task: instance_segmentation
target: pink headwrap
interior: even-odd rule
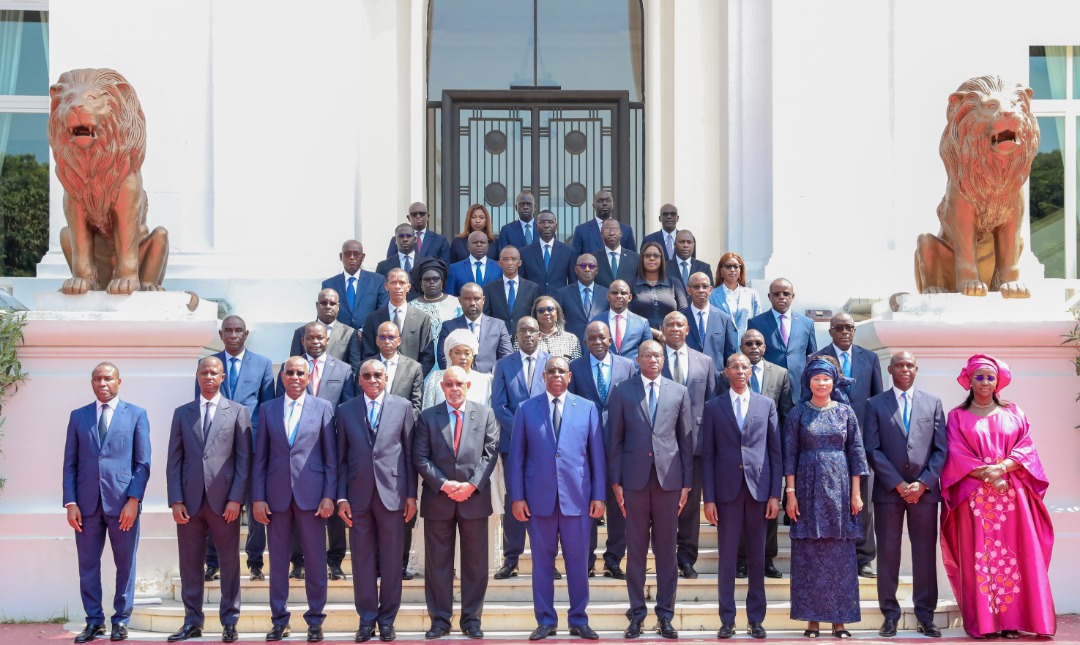
[[[958,383],[966,390],[970,390],[972,377],[978,369],[991,369],[997,374],[995,393],[1009,385],[1012,376],[1011,371],[1005,362],[984,354],[976,354],[969,358],[968,362],[957,378]]]

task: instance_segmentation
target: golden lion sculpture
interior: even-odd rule
[[[72,274],[62,285],[62,293],[77,294],[103,289],[112,294],[128,294],[140,290],[161,290],[168,257],[168,233],[162,226],[149,231],[146,224],[147,196],[143,188],[141,168],[145,155],[145,118],[135,91],[122,75],[111,69],[78,69],[64,72],[50,89],[51,102],[48,137],[55,161],[57,175],[65,190],[64,209],[67,225],[60,233],[60,243]]]
[[[1023,246],[1021,230],[1025,209],[1022,187],[1027,180],[1039,145],[1040,133],[1036,118],[1031,113],[1032,90],[1020,83],[1008,83],[995,76],[985,76],[967,80],[949,97],[946,126],[940,142],[940,154],[947,170],[948,181],[944,197],[937,210],[942,229],[938,235],[919,235],[915,259],[917,288],[922,293],[958,292],[970,296],[985,296],[988,291],[999,291],[1005,298],[1027,298],[1030,292],[1019,280],[1019,260]]]

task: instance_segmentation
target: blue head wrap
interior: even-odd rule
[[[815,375],[825,374],[833,379],[833,389],[831,393],[831,399],[840,403],[849,404],[849,399],[844,391],[853,384],[854,380],[844,376],[834,362],[823,357],[815,357],[809,359],[801,378],[802,393],[801,397],[802,401],[809,401],[812,397],[810,386],[810,381]]]

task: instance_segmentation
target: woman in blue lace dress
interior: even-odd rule
[[[849,382],[831,357],[811,359],[802,375],[802,403],[790,411],[786,422],[784,441],[784,469],[786,481],[787,513],[791,520],[791,619],[808,621],[805,637],[816,638],[820,634],[819,621],[831,622],[834,638],[851,638],[843,624],[860,620],[856,551],[855,540],[862,535],[858,514],[863,506],[859,486],[860,478],[869,474],[860,430],[855,414],[842,390]]]

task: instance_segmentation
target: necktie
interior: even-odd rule
[[[908,402],[908,397],[906,392],[902,392],[901,397],[903,401],[903,410],[902,412],[905,429],[905,434],[908,434],[910,427],[910,412]]]
[[[454,410],[453,414],[455,415],[454,444],[454,450],[456,456],[458,454],[462,432],[463,423],[462,412],[458,410]]]
[[[415,251],[419,258],[422,254],[422,246],[423,242],[424,230],[416,235]]]
[[[412,266],[412,262],[410,256],[404,256],[404,263],[402,267],[406,273],[411,273]]]
[[[586,287],[583,291],[584,295],[583,306],[586,316],[588,317],[591,311],[592,300],[591,291],[591,287]]]
[[[557,397],[552,400],[553,411],[552,414],[552,420],[556,442],[557,444],[560,439],[562,415],[560,405],[560,401]]]
[[[623,336],[621,319],[622,317],[620,313],[615,316],[615,344],[617,351],[621,351],[621,347],[623,339]]]
[[[533,382],[534,372],[533,361],[534,361],[533,357],[526,357],[526,358],[527,390],[531,392]]]
[[[298,401],[294,400],[290,404],[290,409],[288,417],[288,438],[290,447],[294,445],[298,424],[299,418],[296,414],[297,406]]]
[[[681,266],[681,272],[684,286],[688,285],[689,273],[689,263],[684,260],[680,262]]]
[[[210,432],[212,421],[212,410],[211,412],[212,402],[206,402],[205,407],[205,411],[203,417],[203,433],[204,445],[207,440]]]
[[[319,367],[318,360],[312,360],[311,381],[312,394],[317,396],[320,384]]]
[[[508,306],[512,314],[516,301],[515,280],[511,280],[508,282],[509,288],[509,292],[507,298]]]
[[[603,371],[604,364],[601,362],[596,363],[596,379],[597,389],[600,397],[601,403],[605,403],[608,395],[608,386]]]
[[[478,285],[483,285],[482,262],[476,259],[475,263],[475,280]]]
[[[238,370],[236,365],[239,360],[235,357],[230,357],[229,361],[228,384],[228,392],[231,398],[235,397],[236,386],[238,377]]]
[[[703,311],[698,311],[698,333],[700,345],[703,349],[704,345],[705,328],[704,313]]]
[[[789,334],[787,328],[785,324],[785,314],[779,314],[779,329],[782,341],[786,348],[788,344],[789,338]]]
[[[108,419],[107,415],[109,408],[107,405],[102,405],[98,422],[97,428],[99,436],[99,447],[103,445],[107,431],[108,425]]]
[[[674,380],[681,385],[685,385],[685,376],[683,372],[683,367],[680,360],[680,353],[676,351],[673,356],[673,372]]]
[[[618,255],[612,250],[609,254],[611,259],[610,262],[611,267],[613,276],[618,276]]]
[[[544,244],[544,259],[545,271],[549,270],[550,264],[550,244]]]
[[[378,401],[371,401],[370,406],[368,419],[372,435],[373,435],[378,421]]]
[[[355,301],[356,291],[355,287],[356,279],[355,277],[349,277],[346,292],[347,301],[350,311],[355,308]]]
[[[760,384],[759,380],[757,376],[757,367],[752,367],[751,371],[751,375],[750,384],[752,391],[759,394],[761,393]]]
[[[531,224],[524,224],[523,228],[526,242],[527,245],[532,243],[533,239],[533,234]]]
[[[851,371],[849,353],[845,351],[846,352],[841,352],[841,368],[844,376],[850,378],[851,376]]]
[[[476,333],[476,323],[471,321],[468,324],[469,331],[475,335]]]
[[[738,423],[740,430],[742,430],[744,426],[744,422],[745,418],[741,403],[743,398],[737,396],[735,403],[736,403],[735,412]]]
[[[666,253],[668,258],[674,257],[674,245],[673,236],[667,233],[666,238]]]
[[[656,393],[656,382],[650,382],[649,387],[648,404],[650,415],[650,423],[655,424],[657,406]]]
[[[399,334],[400,336],[403,323],[400,308],[395,308],[393,318],[393,322],[398,329]]]

